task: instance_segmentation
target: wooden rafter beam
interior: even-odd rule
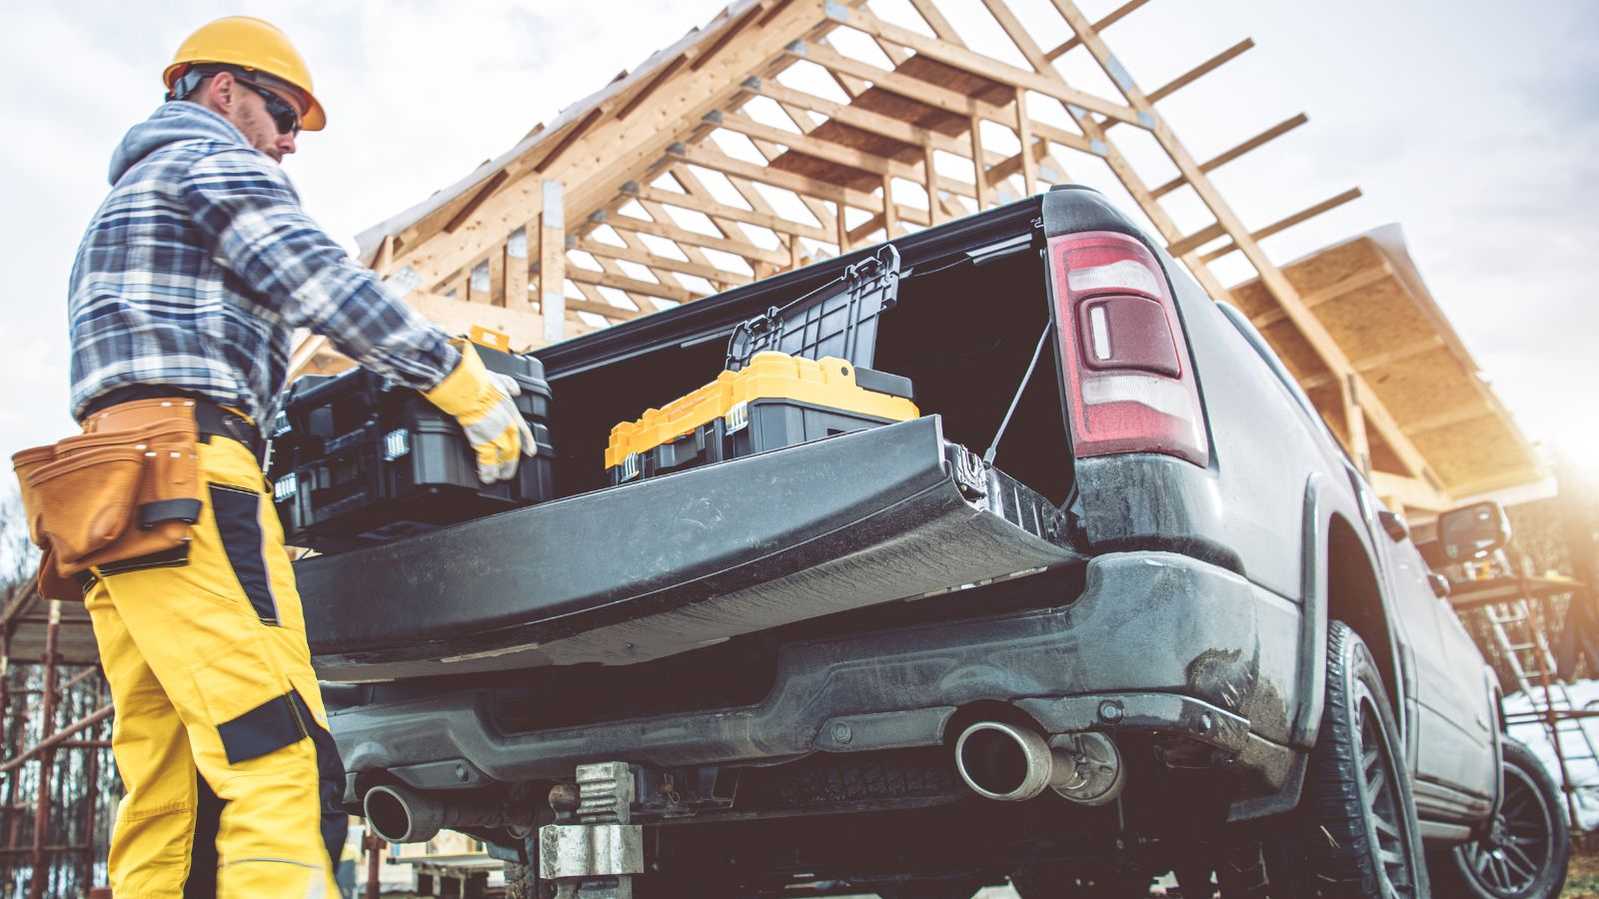
[[[969,142],[963,138],[954,137],[889,116],[822,98],[810,93],[792,88],[770,79],[755,79],[748,83],[752,91],[780,103],[821,114],[841,124],[914,146],[928,147],[970,160]],[[1079,136],[1038,123],[1031,123],[1036,137],[1047,137],[1037,129],[1041,127],[1059,136],[1067,136],[1071,142],[1054,141],[1090,153],[1089,142]],[[999,107],[989,106],[984,111],[986,117],[999,122],[1014,114]],[[984,161],[991,167],[1007,161],[1004,155],[988,150]],[[956,182],[966,188],[965,196],[973,196],[971,184]],[[948,180],[946,176],[941,176],[941,182]]]
[[[725,219],[762,227],[775,232],[832,242],[836,236],[831,229],[796,222],[780,216],[742,209],[689,194],[681,194],[643,183],[624,190],[627,194],[658,203]]]
[[[508,179],[507,173],[502,170],[492,176],[473,192],[472,196],[445,224],[442,230],[447,233],[454,233],[459,226],[463,223],[488,199],[503,186]]]
[[[752,138],[782,145],[790,150],[840,165],[881,175],[890,173],[893,164],[883,157],[837,143],[816,138],[757,122],[739,113],[722,113],[709,120],[719,127]]]
[[[1200,170],[1206,173],[1211,172],[1308,122],[1308,116],[1300,113],[1269,128],[1205,162],[1200,164]],[[1151,189],[1152,196],[1159,198],[1179,188],[1187,182],[1181,175]]]
[[[934,0],[910,0],[913,6],[937,37],[956,46],[965,46],[964,42],[960,40],[953,27],[938,8]]]
[[[715,121],[722,127],[755,139],[760,139],[786,146],[789,150],[839,165],[857,169],[881,176],[892,176],[918,181],[922,180],[923,174],[916,166],[903,163],[840,144],[756,122],[742,115],[728,113]],[[943,186],[946,191],[972,197],[975,193],[971,184],[952,179],[944,179]]]
[[[1246,38],[1178,76],[1160,87],[1148,92],[1147,97],[1151,103],[1156,103],[1189,85],[1256,46],[1252,38]]]
[[[607,258],[628,261],[655,269],[660,269],[700,277],[715,284],[739,285],[751,282],[749,276],[716,267],[659,255],[631,247],[620,247],[590,238],[577,240],[574,248],[598,258]]]
[[[679,68],[687,62],[686,54],[678,54],[665,64],[640,87],[636,89],[625,103],[618,109],[616,116],[618,120],[624,120],[636,109],[647,100],[661,84],[673,76]]]
[[[876,232],[882,231],[886,234],[886,225],[884,213],[876,213],[867,221],[849,231],[849,244],[853,247],[864,242]],[[892,240],[892,234],[884,238]]]
[[[544,172],[606,113],[606,109],[601,106],[593,109],[573,126],[567,129],[559,141],[531,168],[535,172]]]
[[[740,17],[723,27],[712,41],[702,49],[696,48],[690,66],[691,70],[699,70],[712,60],[723,48],[764,13],[767,3],[763,2],[753,7]]]
[[[1386,352],[1373,354],[1353,360],[1355,371],[1363,375],[1375,370],[1409,358],[1445,347],[1444,338],[1434,335]],[[1300,386],[1307,392],[1333,383],[1336,379],[1331,373],[1321,373],[1300,379]],[[1412,429],[1406,425],[1407,434]]]
[[[1149,0],[1129,0],[1094,23],[1095,32],[1102,31],[1144,5]],[[1045,53],[1047,60],[1054,61],[1082,44],[1077,36],[1073,36]]]
[[[1413,508],[1433,512],[1445,511],[1454,504],[1450,496],[1422,479],[1381,471],[1373,471],[1369,476],[1373,488],[1386,504],[1398,503],[1402,508]]]
[[[637,308],[646,313],[657,311],[661,308],[650,293],[626,292],[628,299]],[[671,273],[646,265],[646,270],[651,278],[666,288],[688,289]],[[632,276],[613,259],[608,257],[596,257],[595,261],[599,263],[603,272],[610,275],[632,279]],[[572,282],[581,286],[584,282],[569,278]],[[569,272],[577,267],[569,267]]]
[[[1249,233],[1250,240],[1256,242],[1274,235],[1332,209],[1357,199],[1363,194],[1357,186],[1269,224]],[[1237,239],[1216,249],[1207,252],[1201,257],[1203,261],[1209,262],[1240,249]]]
[[[604,216],[595,224],[606,224],[618,232],[627,231],[659,237],[680,244],[686,244],[713,249],[740,256],[752,262],[761,261],[782,265],[788,258],[786,253],[777,253],[743,241],[716,237],[680,227],[669,222],[651,221],[627,215],[617,214]]]
[[[1308,309],[1319,305],[1365,289],[1386,279],[1397,276],[1385,257],[1381,264],[1363,268],[1335,282],[1301,294],[1301,301]],[[1286,313],[1279,306],[1251,317],[1252,324],[1262,330],[1286,318]]]
[[[566,308],[573,312],[586,312],[608,318],[622,320],[629,320],[641,317],[647,313],[639,310],[620,307],[602,299],[597,301],[593,299],[578,300],[568,297],[566,301]]]
[[[690,302],[705,295],[679,287],[634,278],[609,272],[596,272],[592,270],[573,266],[568,268],[566,274],[568,280],[625,291],[630,294],[640,294],[651,297],[658,297],[680,303]]]
[[[989,105],[959,92],[848,57],[830,48],[807,42],[796,42],[785,51],[797,59],[809,60],[832,72],[837,72],[870,81],[876,87],[951,113],[963,115],[986,112]]]
[[[748,205],[753,213],[776,221],[793,222],[793,217],[780,214],[767,200],[755,183],[743,178],[724,175],[725,179]],[[669,167],[670,175],[691,195],[708,202],[717,202],[716,197],[692,170],[684,165],[679,164]],[[832,242],[837,232],[829,225],[831,220],[825,204],[807,196],[795,194],[819,228],[829,236],[825,238],[812,238]],[[791,258],[797,253],[798,242],[791,237],[806,236],[791,234],[789,242]]]
[[[926,57],[987,79],[1041,93],[1105,116],[1132,124],[1144,125],[1144,121],[1136,110],[1071,87],[1058,77],[1050,77],[1039,71],[1029,71],[935,38],[929,38],[915,32],[883,21],[867,12],[831,4],[827,8],[828,14],[837,22],[900,45]],[[880,86],[886,86],[879,80],[868,75],[860,75]],[[949,110],[955,112],[975,112],[968,107]]]
[[[831,183],[737,159],[704,147],[676,147],[671,154],[685,162],[715,171],[826,200],[875,212],[882,212],[882,198],[875,194],[840,187]],[[901,205],[897,211],[901,219],[920,225],[928,224],[926,210]]]
[[[713,214],[707,216],[712,224],[727,240],[748,245],[760,249],[741,226],[733,221]],[[671,212],[663,205],[647,198],[639,198],[638,202],[650,217],[659,222],[672,221]],[[698,262],[709,262],[708,258],[704,257],[698,244],[679,244],[680,250],[691,259]],[[780,234],[773,234],[780,246],[770,252],[787,257],[788,249],[785,241],[793,239]],[[755,259],[745,256],[747,262],[759,276],[763,267],[777,264],[767,260]],[[709,194],[701,193],[702,198],[710,199]],[[623,234],[624,241],[630,239]]]

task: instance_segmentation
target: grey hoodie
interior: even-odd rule
[[[130,168],[156,150],[181,141],[201,139],[236,145],[246,149],[253,149],[240,131],[223,117],[201,105],[186,101],[172,101],[163,104],[146,120],[132,127],[112,153],[109,170],[109,182],[114,186]]]

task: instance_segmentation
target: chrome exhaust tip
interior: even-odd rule
[[[958,771],[963,781],[980,796],[999,801],[1025,801],[1037,797],[1049,786],[1054,765],[1051,750],[1042,736],[1034,731],[997,721],[986,721],[973,724],[964,730],[957,740],[955,750]]]
[[[437,834],[441,828],[443,816],[441,807],[402,787],[379,785],[368,790],[363,800],[363,812],[370,829],[380,837],[390,843],[425,842]]]
[[[1051,789],[1064,798],[1075,803],[1092,806],[1106,804],[1118,798],[1125,783],[1125,770],[1115,742],[1103,734],[1094,732],[1062,735],[1050,740],[1032,729],[995,721],[983,721],[967,727],[956,741],[955,753],[958,773],[967,786],[980,796],[999,801],[1028,801]]]

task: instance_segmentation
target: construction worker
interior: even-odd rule
[[[109,855],[110,881],[118,899],[202,894],[213,887],[223,897],[337,896],[332,866],[344,838],[343,775],[309,657],[299,596],[262,468],[260,430],[284,384],[291,334],[298,327],[323,335],[358,362],[418,391],[462,424],[485,481],[509,478],[535,443],[511,401],[515,382],[486,371],[470,345],[452,341],[403,304],[306,216],[278,162],[295,150],[301,132],[322,130],[326,119],[304,60],[281,31],[258,18],[229,17],[206,24],[183,42],[164,74],[166,102],[125,136],[111,159],[111,192],[86,230],[69,285],[72,412],[88,433],[113,442],[118,429],[158,416],[191,416],[198,435],[198,498],[186,541],[172,551],[94,567],[80,576],[116,713],[113,750],[127,792],[119,809]],[[220,803],[220,819],[207,824],[197,808]]]

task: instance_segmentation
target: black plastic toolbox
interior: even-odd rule
[[[380,376],[357,368],[334,377],[302,378],[294,384],[273,429],[273,447],[268,473],[288,544],[330,552],[348,550],[546,500],[554,496],[552,465],[555,453],[547,425],[551,392],[538,359],[479,346],[478,353],[489,370],[514,376],[523,392],[515,400],[532,431],[539,450],[534,458],[523,458],[513,479],[486,486],[478,480],[475,457],[458,423],[415,391],[387,384]]]
[[[864,369],[873,366],[878,317],[897,303],[901,259],[893,244],[886,244],[874,255],[849,266],[839,277],[782,306],[769,308],[767,312],[738,325],[730,337],[725,369],[735,372],[746,366],[757,352],[774,351],[805,359],[840,358]]]
[[[619,484],[640,476],[651,477],[697,466],[741,457],[890,423],[899,419],[877,417],[780,398],[768,398],[751,401],[727,416],[719,417],[684,436],[624,460],[623,464],[610,470],[611,483]]]

